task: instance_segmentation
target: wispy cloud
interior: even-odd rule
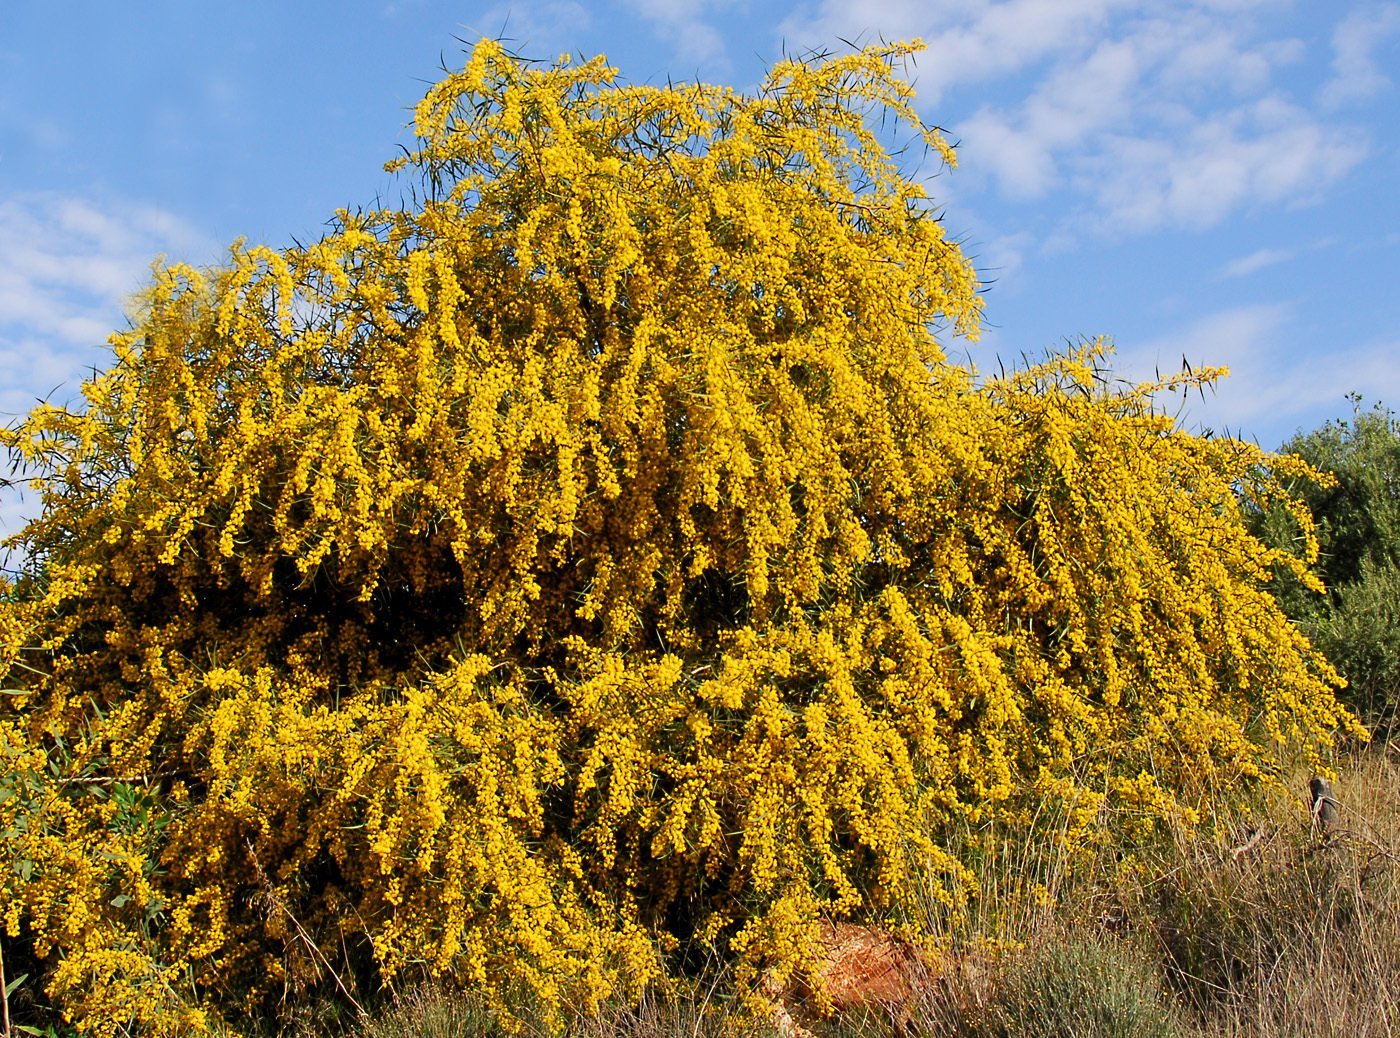
[[[723,37],[705,16],[728,3],[718,4],[701,0],[625,0],[626,6],[637,12],[652,28],[657,35],[672,45],[680,59],[724,68],[730,65]]]
[[[1358,164],[1368,151],[1360,132],[1324,124],[1290,102],[1271,96],[1206,117],[1192,125],[1175,126],[1175,133],[1106,136],[1097,152],[1078,159],[1080,190],[1091,199],[1102,228],[1111,232],[1148,232],[1167,226],[1203,229],[1217,225],[1234,212],[1263,204],[1304,204],[1314,200]]]
[[[1277,72],[1308,57],[1308,44],[1276,28],[1277,0],[982,0],[964,5],[929,5],[906,0],[826,0],[783,23],[791,40],[920,35],[930,47],[916,67],[920,105],[937,121],[947,121],[962,144],[962,179],[981,178],[1010,200],[1044,202],[1051,194],[1062,199],[1066,220],[1054,237],[1067,242],[1090,229],[1111,235],[1147,233],[1164,227],[1207,228],[1253,206],[1303,204],[1318,198],[1366,157],[1369,148],[1362,132],[1310,108],[1311,99],[1287,95],[1279,88]],[[1328,90],[1352,95],[1384,85],[1373,54],[1360,43],[1390,29],[1400,5],[1391,4],[1346,19],[1336,31],[1337,61],[1353,71]],[[942,115],[973,85],[989,96],[960,119]]]
[[[1157,338],[1137,344],[1119,344],[1119,371],[1132,379],[1145,379],[1159,373],[1226,365],[1231,374],[1201,395],[1183,400],[1181,419],[1188,427],[1235,431],[1252,426],[1256,420],[1282,406],[1285,412],[1297,406],[1296,389],[1275,362],[1283,356],[1278,339],[1291,311],[1287,305],[1257,305],[1232,308],[1209,314]],[[1314,381],[1308,389],[1316,392],[1321,384]]]
[[[1347,103],[1369,98],[1392,84],[1390,78],[1382,72],[1374,52],[1400,30],[1400,5],[1387,4],[1355,11],[1347,16],[1333,33],[1333,76],[1322,89],[1321,100],[1327,108],[1335,108]]]
[[[1064,186],[1082,199],[1072,218],[1078,227],[1093,226],[1110,233],[1145,233],[1168,225],[1198,229],[1214,226],[1239,209],[1253,205],[1303,202],[1315,197],[1355,166],[1367,152],[1360,134],[1327,122],[1267,88],[1272,61],[1289,61],[1294,49],[1280,45],[1267,56],[1214,20],[1199,14],[1191,18],[1134,22],[1080,60],[1049,72],[1011,111],[980,110],[961,126],[970,164],[982,161],[1010,198],[1036,198]]]
[[[1098,39],[1113,12],[1134,7],[1141,0],[986,0],[960,5],[929,4],[918,0],[822,0],[815,11],[797,12],[780,25],[785,38],[796,46],[828,44],[835,38],[923,38],[929,46],[929,58],[919,65],[920,101],[936,105],[950,89],[1015,73],[1062,51],[1080,51],[1085,40]]]
[[[1247,276],[1260,270],[1288,261],[1296,255],[1296,250],[1266,248],[1262,248],[1225,264],[1220,276],[1227,278],[1235,278]]]
[[[475,35],[500,36],[530,55],[575,52],[578,39],[595,25],[591,6],[579,0],[537,0],[527,3],[516,0],[502,0],[473,18],[467,30]],[[627,21],[633,33],[646,34],[665,44],[679,61],[706,65],[711,69],[727,69],[730,63],[724,38],[710,18],[720,8],[731,6],[733,0],[706,3],[699,0],[621,0],[617,7],[635,16]]]
[[[505,2],[492,7],[473,19],[465,28],[468,39],[484,36],[505,38],[524,53],[535,54],[573,52],[575,38],[590,26],[591,18],[587,9],[576,0],[542,0],[532,3]]]
[[[1023,265],[1026,250],[1032,246],[1034,239],[1028,232],[1018,232],[1013,234],[999,235],[982,245],[972,247],[970,251],[980,279],[984,285],[1009,282]]]
[[[0,202],[0,421],[8,421],[29,410],[40,399],[68,400],[76,397],[81,381],[95,368],[107,363],[103,346],[109,333],[124,324],[123,302],[147,280],[151,260],[162,253],[174,258],[206,263],[218,258],[215,244],[172,214],[150,205],[108,204],[66,195],[41,193],[14,195]],[[0,532],[15,521],[17,506],[8,490],[0,507]]]
[[[1294,341],[1295,311],[1289,304],[1265,304],[1230,308],[1204,316],[1151,341],[1120,346],[1118,368],[1127,378],[1150,378],[1154,372],[1179,370],[1183,360],[1193,368],[1227,365],[1231,374],[1201,396],[1183,400],[1181,420],[1188,428],[1206,428],[1259,437],[1265,446],[1274,447],[1299,427],[1307,428],[1342,410],[1347,392],[1359,391],[1369,400],[1400,401],[1400,369],[1391,360],[1400,349],[1400,342],[1368,342],[1355,347],[1321,351]]]
[[[991,171],[1007,194],[1020,199],[1038,198],[1057,184],[1061,173],[1060,153],[1079,149],[1088,138],[1128,117],[1131,107],[1131,95],[1141,73],[1142,61],[1131,41],[1109,41],[1100,45],[1078,66],[1055,71],[1011,114],[985,106],[959,125],[968,157]]]

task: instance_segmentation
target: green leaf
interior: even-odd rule
[[[7,1000],[28,978],[29,973],[23,973],[16,977],[5,985],[4,993]]]

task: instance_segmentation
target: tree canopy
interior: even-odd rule
[[[1352,419],[1330,420],[1312,431],[1295,435],[1279,451],[1299,457],[1328,477],[1321,482],[1299,478],[1290,480],[1290,491],[1303,501],[1315,522],[1318,552],[1313,571],[1322,584],[1309,586],[1290,573],[1280,573],[1279,598],[1284,607],[1349,681],[1343,696],[1370,723],[1391,725],[1400,699],[1400,419],[1380,403],[1365,411],[1356,397]],[[1276,506],[1252,515],[1251,525],[1266,542],[1307,551],[1293,514]]]
[[[486,40],[417,107],[418,150],[396,164],[415,193],[401,208],[343,214],[320,242],[280,250],[237,244],[220,270],[162,267],[79,408],[41,407],[0,436],[43,485],[44,511],[14,542],[25,563],[0,604],[0,823],[7,860],[5,933],[40,961],[51,997],[90,1028],[176,1030],[258,1006],[320,974],[317,956],[349,963],[368,984],[423,970],[482,988],[503,1006],[525,988],[548,1005],[579,1004],[662,977],[685,946],[720,950],[748,977],[801,964],[821,918],[896,915],[930,892],[956,910],[973,880],[944,837],[999,812],[1060,810],[1067,842],[1200,815],[1270,776],[1281,748],[1315,751],[1352,720],[1333,698],[1334,676],[1266,590],[1271,567],[1304,568],[1245,529],[1237,490],[1269,503],[1299,466],[1236,441],[1188,436],[1151,407],[1152,386],[1113,385],[1095,345],[992,380],[948,361],[940,337],[977,334],[977,276],[920,183],[881,145],[895,124],[949,166],[953,151],[914,111],[899,45],[778,64],[752,96],[708,85],[626,86],[602,60],[534,66]]]

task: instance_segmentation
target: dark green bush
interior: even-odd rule
[[[1356,396],[1351,420],[1330,420],[1311,432],[1299,434],[1279,448],[1281,453],[1296,454],[1335,480],[1330,486],[1299,481],[1289,488],[1307,505],[1316,520],[1319,554],[1316,571],[1327,589],[1323,595],[1310,590],[1290,573],[1279,572],[1274,591],[1281,605],[1348,680],[1350,688],[1342,695],[1373,726],[1389,727],[1400,699],[1400,539],[1400,418],[1380,404],[1364,411]],[[1271,545],[1302,547],[1303,535],[1285,508],[1279,507],[1253,513],[1254,532]]]

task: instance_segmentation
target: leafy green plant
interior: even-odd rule
[[[1400,566],[1386,558],[1369,555],[1362,559],[1355,581],[1335,586],[1327,608],[1305,621],[1309,636],[1350,682],[1344,695],[1370,723],[1387,732],[1392,729],[1400,699]]]
[[[1315,523],[1318,556],[1314,570],[1324,586],[1322,593],[1299,579],[1296,573],[1279,570],[1274,581],[1278,600],[1350,683],[1343,697],[1360,711],[1369,723],[1389,727],[1400,699],[1400,418],[1381,404],[1363,410],[1360,398],[1353,396],[1353,417],[1328,421],[1313,431],[1298,434],[1279,450],[1300,457],[1326,477],[1323,481],[1292,480],[1289,488],[1308,508]],[[1306,539],[1289,509],[1277,506],[1252,512],[1251,527],[1269,544],[1303,550]]]

